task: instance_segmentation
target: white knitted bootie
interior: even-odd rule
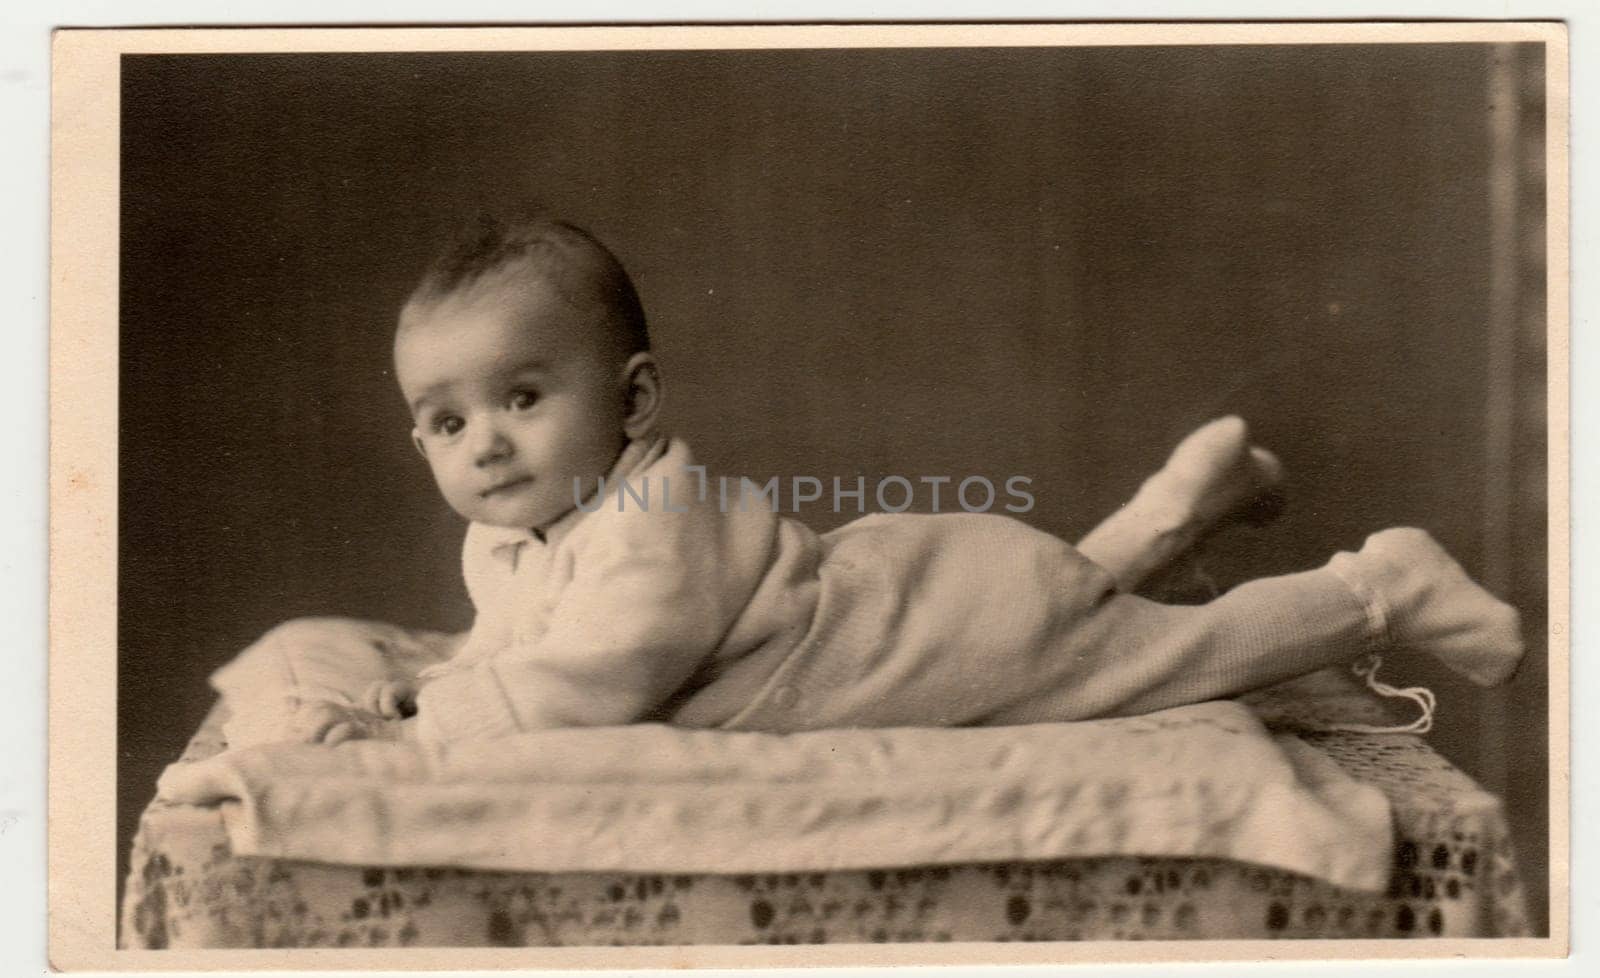
[[[1494,687],[1512,676],[1525,651],[1518,612],[1473,582],[1455,560],[1426,532],[1412,528],[1394,528],[1371,535],[1357,554],[1340,553],[1328,564],[1364,601],[1381,645],[1428,654],[1477,685]]]

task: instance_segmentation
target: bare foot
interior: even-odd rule
[[[1447,552],[1423,530],[1398,527],[1371,535],[1358,555],[1342,555],[1381,606],[1386,622],[1387,640],[1395,646],[1428,654],[1479,686],[1495,686],[1510,679],[1525,652],[1518,612],[1476,584]]]

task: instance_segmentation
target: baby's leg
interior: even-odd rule
[[[1239,418],[1230,416],[1208,423],[1185,438],[1160,470],[1142,485],[1135,498],[1089,533],[1078,545],[1078,550],[1112,575],[1120,590],[1131,593],[1144,581],[1198,543],[1224,519],[1234,516],[1269,491],[1281,480],[1282,470],[1277,458],[1265,449],[1249,445],[1247,425]]]
[[[1320,570],[1250,582],[1202,606],[1165,606],[1123,593],[1111,598],[1077,627],[1069,642],[1071,654],[1052,664],[1033,661],[1041,682],[1034,690],[985,719],[991,723],[1061,721],[1140,713],[1238,694],[1351,660],[1368,651],[1391,649],[1429,654],[1475,683],[1489,686],[1509,678],[1523,652],[1517,613],[1473,583],[1453,560],[1422,530],[1396,529],[1373,535],[1359,553],[1341,553]]]
[[[1340,554],[1322,569],[1246,583],[1206,605],[1168,606],[1117,590],[1111,575],[1059,540],[1011,520],[977,516],[927,516],[863,521],[836,532],[816,621],[796,648],[774,643],[770,655],[751,655],[695,691],[671,717],[682,725],[776,732],[844,727],[931,726],[1069,721],[1140,713],[1240,694],[1390,648],[1428,653],[1484,684],[1505,678],[1522,651],[1514,611],[1482,592],[1423,532],[1403,530],[1375,534],[1358,554]]]

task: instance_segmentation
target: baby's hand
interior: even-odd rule
[[[304,704],[297,710],[294,721],[299,741],[335,745],[345,741],[362,739],[399,740],[401,735],[399,719],[386,719],[374,712],[346,705],[324,701]]]
[[[400,719],[413,716],[417,713],[416,698],[418,688],[415,683],[407,680],[388,680],[374,683],[368,687],[361,698],[361,707],[368,712],[389,719]]]

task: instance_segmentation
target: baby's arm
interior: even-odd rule
[[[431,680],[417,695],[419,737],[428,740],[450,740],[560,727],[612,725],[637,721],[678,690],[717,646],[750,598],[775,546],[777,516],[761,507],[723,513],[712,504],[693,505],[683,514],[658,508],[617,512],[608,505],[585,519],[567,545],[573,561],[571,576],[549,616],[549,628],[531,645],[516,645]]]

